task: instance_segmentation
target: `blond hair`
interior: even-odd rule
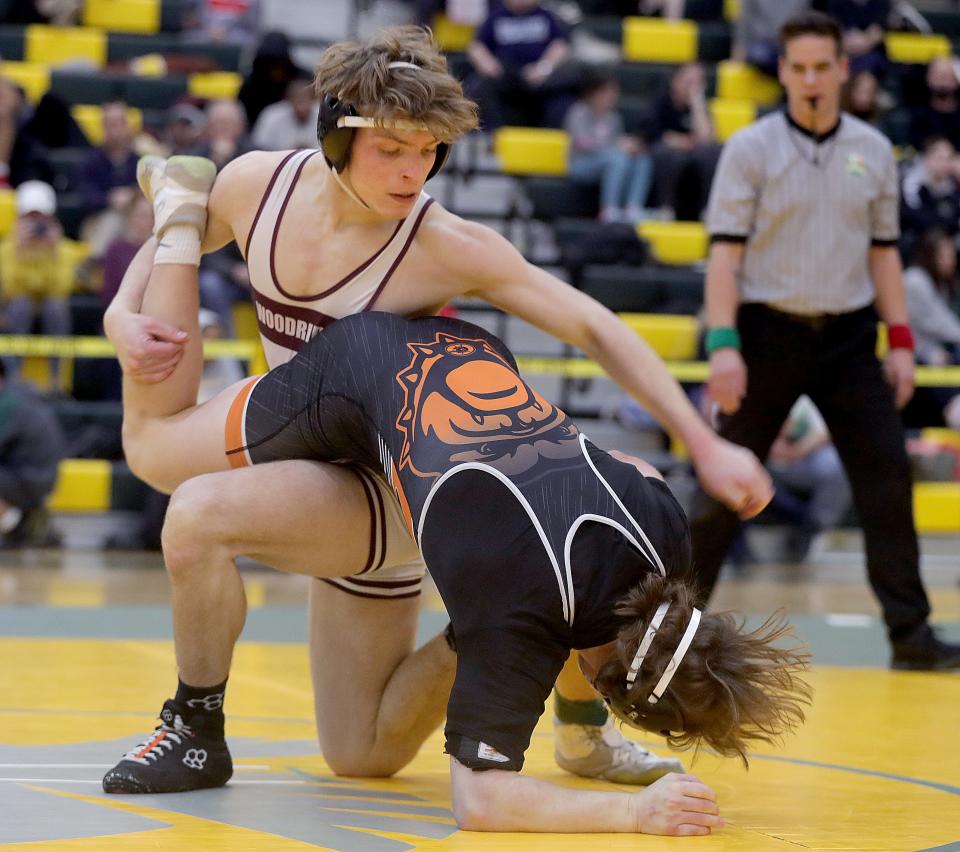
[[[804,705],[810,703],[811,689],[801,676],[809,665],[809,655],[803,647],[782,647],[783,640],[792,636],[792,629],[780,611],[754,630],[746,631],[744,621],[728,612],[704,614],[694,639],[666,693],[682,713],[684,732],[672,732],[667,738],[670,745],[681,750],[704,743],[722,755],[739,757],[746,766],[748,742],[775,743],[804,720]],[[615,613],[632,621],[618,633],[616,652],[601,668],[593,685],[617,708],[625,711],[646,700],[673,654],[688,623],[695,601],[689,585],[652,574],[621,602]],[[666,600],[672,604],[644,661],[639,677],[633,685],[626,682],[626,671],[646,631],[655,608]]]
[[[325,51],[317,67],[314,88],[318,99],[331,95],[353,106],[359,114],[384,124],[399,120],[421,121],[439,141],[449,143],[478,126],[477,105],[464,96],[460,83],[449,73],[445,56],[440,52],[428,29],[414,26],[400,26],[385,29],[367,42],[337,42]],[[417,69],[387,67],[392,62],[407,62],[416,65]]]

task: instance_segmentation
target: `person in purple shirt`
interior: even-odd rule
[[[133,133],[128,120],[126,103],[112,102],[103,105],[102,119],[104,139],[103,144],[93,149],[80,167],[78,181],[85,217],[82,227],[82,238],[91,245],[91,258],[101,258],[107,247],[122,232],[125,220],[124,212],[135,195],[137,155],[133,147]]]
[[[563,65],[571,52],[567,29],[554,13],[540,7],[540,0],[503,0],[502,5],[493,9],[478,30],[467,52],[475,70],[465,83],[465,89],[479,104],[483,128],[491,131],[506,123],[537,126],[561,127],[567,110],[574,100],[576,84],[570,66]]]

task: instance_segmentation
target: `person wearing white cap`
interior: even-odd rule
[[[12,233],[0,245],[0,289],[6,304],[4,310],[5,330],[12,334],[31,334],[38,319],[40,334],[66,336],[72,332],[68,298],[73,288],[75,275],[75,261],[63,248],[63,229],[56,217],[56,196],[52,187],[44,182],[32,180],[21,183],[16,192],[17,219]],[[58,362],[53,361],[54,379],[58,374]]]

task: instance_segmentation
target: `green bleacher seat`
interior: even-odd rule
[[[608,265],[589,265],[583,269],[580,280],[580,289],[614,312],[656,312],[663,300],[663,287],[659,279],[652,275],[643,267]]]
[[[667,89],[671,75],[676,68],[676,65],[659,63],[619,62],[612,70],[620,85],[624,95],[654,96]],[[713,96],[716,91],[716,68],[708,65],[705,69],[707,96]]]
[[[697,55],[699,59],[708,62],[716,62],[726,59],[730,56],[732,40],[731,27],[726,21],[720,20],[713,21],[701,21],[698,26],[698,46]]]
[[[532,206],[532,218],[544,221],[551,221],[561,218],[596,218],[599,207],[599,187],[576,183],[564,178],[536,177],[528,177],[523,180],[524,191]]]
[[[689,267],[590,265],[585,267],[580,279],[580,288],[615,312],[683,313],[694,313],[702,306],[704,274]]]
[[[122,97],[129,105],[145,109],[159,109],[166,110],[179,98],[187,94],[187,77],[180,75],[173,75],[163,78],[152,78],[129,76],[123,77]]]
[[[927,11],[925,10],[921,13],[931,26],[933,32],[947,36],[953,39],[960,37],[960,11]]]
[[[98,104],[122,98],[123,94],[123,76],[95,72],[78,72],[54,70],[51,75],[51,91],[70,104]]]
[[[684,7],[684,17],[701,22],[708,22],[715,21],[723,17],[724,9],[724,5],[723,0],[686,0]]]
[[[149,54],[163,54],[174,51],[178,40],[178,36],[167,34],[158,34],[149,36],[110,32],[108,36],[107,48],[108,52],[108,62],[126,62],[133,58]]]
[[[647,120],[651,110],[653,98],[649,97],[627,95],[621,97],[618,106],[618,110],[623,119],[625,132],[631,134],[642,136],[647,127]]]
[[[191,0],[161,0],[161,20],[160,24],[162,32],[169,32],[178,33],[182,31],[184,13],[190,8],[192,4]]]
[[[0,26],[0,56],[5,60],[13,60],[22,61],[24,58],[25,42],[25,30],[23,27],[7,26]]]
[[[623,19],[615,16],[585,16],[580,26],[583,30],[600,39],[618,46],[622,43],[623,35]]]

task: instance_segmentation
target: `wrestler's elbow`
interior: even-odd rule
[[[497,788],[491,772],[480,772],[467,768],[454,759],[451,762],[451,798],[453,815],[459,828],[466,831],[493,831],[498,829],[495,823]]]
[[[125,417],[122,428],[122,445],[125,462],[135,476],[155,490],[169,494],[175,489],[178,483],[169,477],[169,463],[164,466],[162,455],[150,447],[145,428],[142,424]]]

